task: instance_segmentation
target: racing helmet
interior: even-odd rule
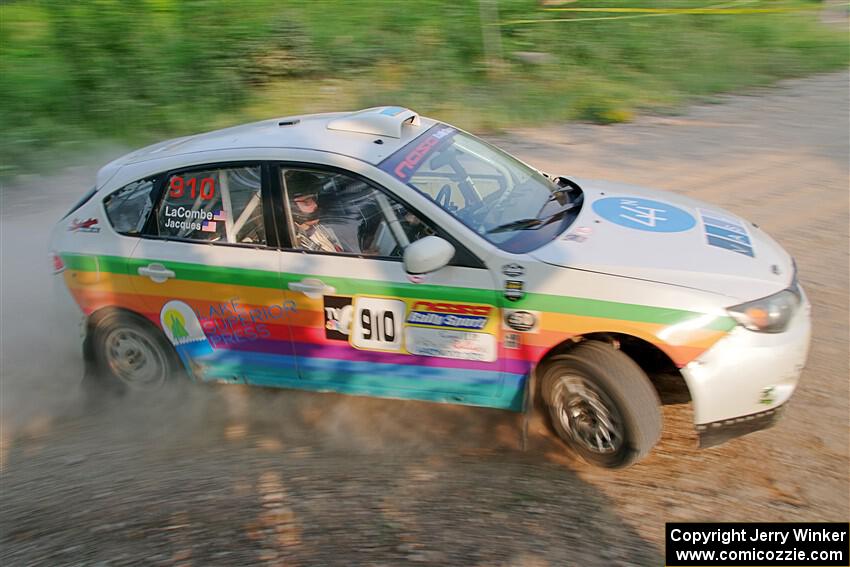
[[[287,191],[291,205],[291,211],[294,222],[301,224],[318,219],[318,203],[310,210],[306,210],[295,199],[313,196],[316,200],[320,191],[324,183],[321,177],[317,174],[305,171],[287,171],[285,175],[285,182]]]

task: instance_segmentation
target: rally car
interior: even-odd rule
[[[692,401],[696,428],[704,446],[771,424],[794,390],[808,352],[811,312],[791,257],[758,227],[711,204],[634,186],[550,176],[459,129],[399,107],[378,107],[355,112],[286,117],[162,142],[119,158],[99,170],[95,187],[54,227],[50,244],[54,271],[85,317],[83,352],[101,387],[144,392],[181,378],[464,404],[530,413],[540,399],[555,432],[584,459],[604,467],[624,467],[647,455],[661,435],[660,397],[647,371],[662,363],[680,376]]]

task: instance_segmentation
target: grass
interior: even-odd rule
[[[106,140],[133,145],[271,116],[399,104],[478,132],[558,120],[587,120],[602,123],[628,121],[635,113],[670,109],[692,99],[846,66],[850,58],[847,32],[818,23],[819,2],[799,0],[727,1],[723,6],[802,8],[802,12],[749,15],[659,15],[619,18],[619,14],[545,11],[538,0],[498,0],[498,22],[483,21],[477,0],[360,0],[356,2],[325,0],[278,2],[274,0],[150,0],[128,3],[117,0],[24,0],[0,5],[0,176],[41,169]],[[643,0],[639,7],[699,7],[719,3],[676,0]],[[624,2],[579,0],[564,7],[619,7]],[[502,49],[484,53],[483,34],[496,32]],[[565,18],[572,21],[497,25],[492,23]]]

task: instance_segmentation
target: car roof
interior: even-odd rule
[[[341,154],[373,164],[377,164],[435,124],[434,120],[421,117],[414,111],[402,107],[382,106],[357,111],[281,117],[164,141],[134,151],[105,166],[98,175],[99,180],[123,166],[178,156],[216,150],[259,148],[304,149]]]

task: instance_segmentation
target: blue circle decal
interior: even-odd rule
[[[695,218],[682,209],[666,203],[634,197],[611,197],[601,199],[593,203],[592,210],[605,219],[628,228],[656,232],[679,232],[688,230],[695,225]]]

